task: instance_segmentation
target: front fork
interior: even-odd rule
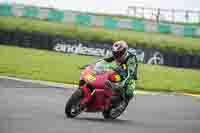
[[[90,87],[90,85],[89,87],[87,83],[83,83],[83,80],[82,82],[81,80],[82,84],[79,84],[79,89],[81,89],[83,93],[83,101],[82,99],[81,103],[85,108],[88,104],[89,106],[89,104],[92,100],[94,94],[96,90],[93,88]]]

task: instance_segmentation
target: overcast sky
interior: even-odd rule
[[[200,10],[200,0],[0,0],[0,2],[11,2],[18,3],[31,4],[45,6],[51,5],[57,8],[64,9],[69,9],[83,11],[97,12],[116,13],[126,13],[126,10],[128,6],[132,6],[133,5],[149,7],[157,8],[161,8],[172,9],[172,8],[179,9],[187,9]]]

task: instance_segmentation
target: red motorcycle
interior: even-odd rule
[[[65,113],[68,118],[72,118],[77,116],[82,112],[102,112],[104,118],[107,119],[115,119],[121,115],[124,111],[127,105],[120,111],[116,109],[120,105],[120,101],[117,106],[113,106],[111,99],[112,96],[121,95],[122,90],[124,89],[119,87],[115,87],[112,85],[119,83],[121,79],[120,75],[112,68],[110,64],[103,61],[101,61],[94,64],[90,65],[85,68],[81,73],[79,85],[79,87],[71,96],[66,104],[65,111]],[[115,91],[112,90],[114,89]]]

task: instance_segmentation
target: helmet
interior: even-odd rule
[[[114,57],[118,62],[122,62],[125,58],[127,53],[128,47],[127,43],[125,41],[121,40],[119,41],[117,41],[113,44],[112,49],[112,53]]]

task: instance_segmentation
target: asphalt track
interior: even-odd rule
[[[189,96],[149,95],[137,95],[136,101],[131,102],[127,110],[119,119],[112,121],[105,121],[99,112],[99,114],[94,113],[90,114],[83,113],[78,117],[74,119],[69,119],[65,117],[64,108],[66,101],[74,90],[72,89],[67,89],[51,87],[42,85],[4,79],[0,79],[0,133],[71,133],[140,133],[200,133],[200,99]]]

